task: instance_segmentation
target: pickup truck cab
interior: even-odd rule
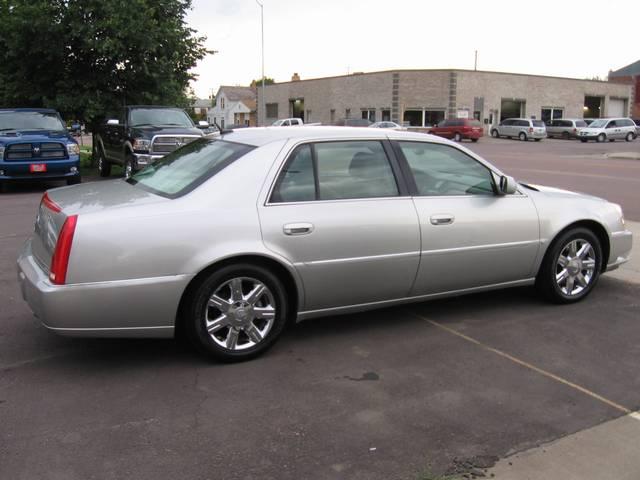
[[[182,146],[205,135],[204,129],[209,129],[209,123],[200,121],[197,127],[184,110],[178,108],[161,106],[125,106],[116,118],[110,118],[95,132],[93,137],[94,153],[97,157],[98,168],[101,176],[106,177],[111,174],[111,168],[112,164],[121,165],[124,169],[125,178],[129,178],[134,173]]]
[[[31,108],[17,108],[15,109],[0,109],[0,189],[4,189],[8,182],[24,180],[65,180],[69,184],[76,184],[81,182],[79,148],[78,143],[71,136],[56,110]]]
[[[300,126],[304,125],[304,123],[302,119],[298,118],[288,118],[284,119],[280,119],[276,121],[271,125],[273,126]]]

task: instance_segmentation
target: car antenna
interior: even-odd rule
[[[219,126],[216,119],[214,117],[213,123],[216,128],[217,128],[221,135],[224,134],[229,133],[233,133],[233,130],[231,129],[224,129]]]

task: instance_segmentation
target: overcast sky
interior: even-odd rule
[[[452,1],[398,0],[264,0],[265,58],[265,75],[280,81],[288,81],[294,72],[298,72],[302,79],[345,74],[351,72],[397,69],[446,68],[474,69],[474,50],[478,49],[478,69],[582,78],[605,77],[610,69],[617,69],[640,59],[640,0],[577,1],[557,0],[458,0]],[[193,9],[188,18],[190,26],[207,37],[207,47],[220,52],[201,61],[195,70],[199,77],[193,85],[198,97],[207,97],[221,85],[246,85],[261,74],[260,45],[260,9],[255,0],[193,0]]]

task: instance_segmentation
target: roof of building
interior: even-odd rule
[[[195,108],[206,108],[211,107],[211,99],[207,99],[195,98],[191,106]]]
[[[626,66],[618,70],[614,71],[609,74],[609,77],[623,77],[636,75],[640,75],[640,60],[637,61]]]
[[[253,100],[255,106],[256,91],[250,87],[232,86],[220,86],[218,91],[218,95],[223,92],[229,101],[242,101],[244,102],[249,100]]]

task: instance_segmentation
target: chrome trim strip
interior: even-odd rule
[[[382,301],[359,304],[298,312],[297,321],[301,321],[310,318],[322,316],[329,314],[345,314],[365,310],[400,304],[417,302],[462,294],[478,292],[509,287],[527,286],[535,284],[535,277],[521,280],[512,281],[489,285],[429,294]]]
[[[43,322],[41,322],[43,326],[50,330],[58,332],[107,332],[126,331],[133,330],[137,331],[158,330],[173,330],[175,326],[165,326],[143,327],[120,327],[98,328],[63,328],[53,327],[49,326]]]
[[[622,231],[612,232],[611,235],[611,237],[624,237],[631,236],[632,234],[632,232],[628,230],[624,230]]]
[[[444,249],[424,250],[420,253],[423,255],[435,255],[445,253],[453,253],[469,251],[486,250],[490,250],[502,248],[509,248],[536,244],[540,244],[542,240],[530,240],[528,241],[511,242],[496,244],[478,245],[463,247],[450,248]]]
[[[416,256],[420,254],[420,251],[414,251],[412,252],[408,252],[389,254],[345,258],[335,259],[319,260],[307,262],[300,262],[294,263],[294,266],[317,265],[327,264],[342,263],[356,262],[361,261],[366,261],[376,259],[394,258]]]

